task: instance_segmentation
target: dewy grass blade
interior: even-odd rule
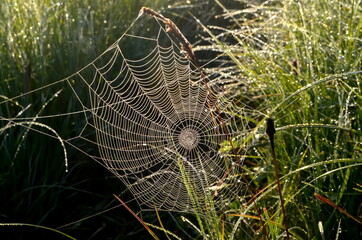
[[[161,227],[161,229],[165,229],[162,221],[160,217],[159,212],[155,206],[155,210],[156,216],[158,220]],[[165,234],[168,240],[171,240],[168,235],[166,231],[164,231]]]
[[[355,71],[333,75],[323,78],[309,84],[308,84],[297,90],[295,92],[288,96],[276,106],[271,110],[269,114],[271,114],[281,107],[284,103],[288,102],[288,100],[305,91],[308,89],[312,88],[322,83],[330,81],[337,81],[342,78],[354,75],[357,75],[362,74],[362,70],[360,71]]]
[[[19,227],[26,226],[36,228],[38,228],[54,232],[55,233],[62,235],[68,238],[73,240],[77,240],[77,239],[66,234],[58,230],[52,228],[39,225],[34,224],[20,223],[0,223],[0,227],[12,226],[16,226]]]

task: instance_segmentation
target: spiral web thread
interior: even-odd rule
[[[231,153],[229,140],[240,141],[248,131],[247,123],[242,119],[243,111],[236,106],[232,95],[217,76],[207,78],[210,91],[206,89],[199,70],[185,55],[179,47],[179,41],[170,34],[159,19],[141,13],[125,34],[96,59],[78,72],[57,83],[67,83],[74,94],[72,101],[77,101],[80,110],[69,113],[54,115],[50,117],[62,117],[66,115],[84,115],[83,121],[76,122],[83,125],[82,130],[63,142],[75,147],[101,164],[123,181],[138,203],[142,210],[152,209],[193,212],[211,198],[221,208],[233,200],[242,198],[246,187],[241,181],[241,171],[239,167],[233,167],[236,157]],[[89,99],[81,99],[86,91]],[[15,123],[21,118],[10,120]],[[215,103],[218,109],[216,114]]]

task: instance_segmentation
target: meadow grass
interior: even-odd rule
[[[292,239],[361,239],[360,224],[314,195],[319,193],[358,219],[361,209],[362,136],[361,131],[362,113],[361,72],[362,32],[361,2],[352,0],[336,1],[291,1],[270,1],[246,5],[247,9],[231,10],[216,0],[225,13],[220,17],[229,20],[229,26],[205,26],[206,37],[213,45],[208,48],[222,54],[228,59],[227,68],[218,67],[219,74],[234,78],[234,86],[230,86],[238,94],[238,104],[243,106],[254,127],[247,138],[234,144],[240,149],[249,148],[244,166],[245,173],[255,194],[255,200],[243,205],[233,201],[226,212],[205,211],[200,207],[196,216],[182,215],[182,221],[175,220],[180,235],[202,239],[277,239],[285,236],[285,227],[276,185],[275,172],[272,155],[265,129],[265,120],[270,116],[276,123],[275,147],[288,223]],[[49,84],[49,79],[59,80],[78,70],[101,52],[119,36],[137,14],[143,3],[135,1],[75,1],[69,2],[5,0],[0,5],[0,63],[0,100]],[[59,142],[23,129],[10,129],[0,143],[0,185],[1,207],[0,218],[2,222],[24,222],[54,226],[76,221],[101,211],[110,205],[112,195],[120,186],[100,181],[109,175],[98,166],[88,165],[85,170],[79,170],[86,158],[72,152],[70,175],[66,175],[63,166],[63,148],[49,148],[52,144],[59,146]],[[65,230],[70,235],[80,239],[96,236],[100,232],[107,232],[101,237],[114,239],[136,234],[137,227],[129,228],[129,222],[114,214],[105,214],[88,222],[82,221]],[[67,105],[55,107],[47,104],[55,99],[57,94],[44,90],[40,95],[32,96],[14,102],[12,108],[0,110],[6,116],[12,116],[19,111],[24,111],[30,116],[37,116],[41,110],[57,113],[61,107],[65,111],[73,107]],[[71,129],[62,129],[70,119],[64,119],[56,124],[64,135],[70,134]],[[161,218],[144,219],[150,227],[156,229]],[[166,224],[157,230],[168,233],[172,239],[170,224]],[[39,112],[26,112],[28,104],[38,105]],[[156,9],[162,5],[162,1],[157,1],[150,6]],[[207,195],[206,200],[212,205],[212,197]],[[262,136],[257,142],[253,141],[257,134]],[[258,216],[255,207],[261,212],[262,221]],[[10,229],[10,234],[19,233],[14,229]],[[191,196],[193,184],[189,184]],[[99,185],[102,191],[93,186]]]
[[[238,86],[240,102],[254,118],[256,127],[252,131],[247,139],[237,144],[241,148],[247,147],[256,135],[265,134],[265,121],[269,116],[275,120],[277,128],[275,139],[275,145],[288,223],[292,239],[361,239],[361,224],[326,202],[321,201],[320,195],[324,196],[332,202],[357,218],[360,213],[361,194],[357,185],[362,181],[361,169],[361,125],[362,111],[361,90],[362,10],[360,1],[267,1],[251,4],[244,10],[228,10],[221,1],[215,0],[225,12],[222,16],[230,20],[229,26],[203,26],[208,40],[213,43],[212,49],[228,58],[230,63],[227,67],[218,69],[220,74],[230,78],[230,71],[234,71],[234,85]],[[275,167],[266,135],[252,145],[247,155],[259,157],[249,159],[254,164],[245,164],[245,169],[258,196],[250,205],[256,204],[262,209],[268,235],[263,238],[274,239],[285,237],[285,228],[281,206],[276,187]],[[256,216],[256,212],[249,206],[244,206],[246,210],[234,209],[229,211],[234,227],[227,239],[247,239],[245,232],[237,234],[237,228],[244,228],[248,233],[250,238],[262,239],[261,232],[249,227],[257,222],[259,227],[264,224],[251,218],[245,219],[246,214]],[[241,219],[234,219],[238,214]]]
[[[260,4],[250,5],[245,10],[229,10],[216,0],[224,12],[223,17],[230,20],[229,26],[206,26],[201,24],[206,33],[205,39],[212,43],[212,47],[200,47],[199,49],[213,50],[225,56],[229,61],[226,68],[219,67],[216,71],[227,79],[234,75],[234,86],[228,86],[233,90],[237,89],[241,106],[247,111],[255,126],[246,139],[236,143],[239,149],[249,149],[244,169],[256,195],[245,196],[256,199],[243,205],[236,202],[230,204],[228,210],[220,212],[206,212],[196,206],[197,221],[193,221],[183,216],[183,220],[199,232],[199,238],[208,239],[275,239],[286,238],[286,228],[280,199],[278,195],[273,155],[265,133],[265,120],[270,117],[276,121],[275,149],[280,172],[282,189],[290,235],[289,239],[359,239],[361,235],[360,201],[361,195],[359,188],[362,177],[360,173],[362,169],[361,146],[362,135],[361,128],[361,74],[362,26],[360,1],[266,1]],[[254,207],[261,209],[262,213],[260,217]],[[212,197],[206,195],[207,201],[212,202]],[[264,134],[258,142],[253,140]],[[231,147],[223,146],[227,150]]]

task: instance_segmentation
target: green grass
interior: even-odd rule
[[[294,239],[359,239],[361,235],[361,225],[329,205],[317,199],[314,194],[321,194],[357,218],[360,213],[361,193],[357,189],[362,180],[361,170],[362,140],[361,124],[362,120],[361,82],[362,70],[361,56],[362,50],[362,10],[360,1],[287,1],[268,1],[264,4],[250,6],[244,10],[229,10],[217,1],[224,10],[224,16],[230,19],[229,27],[221,26],[217,28],[209,26],[204,28],[216,51],[222,52],[235,66],[217,70],[228,77],[232,68],[235,84],[239,84],[239,99],[256,121],[256,126],[246,141],[238,143],[241,148],[248,146],[251,140],[265,131],[265,119],[272,116],[277,126],[276,143],[276,152],[288,219],[288,225]],[[275,170],[267,138],[265,134],[258,142],[251,147],[248,155],[259,156],[257,160],[250,158],[254,165],[245,165],[255,191],[263,191],[255,202],[260,209],[264,209],[262,216],[266,222],[269,239],[275,239],[286,233],[282,221],[283,217],[276,188]],[[230,218],[230,222],[249,231],[252,238],[259,238],[250,226],[256,223],[252,218],[242,221]],[[253,208],[247,207],[247,211],[243,212],[234,208],[235,213],[257,215]],[[257,224],[261,226],[260,220]]]
[[[361,211],[362,156],[362,91],[361,87],[362,19],[361,2],[349,0],[337,1],[300,1],[284,0],[252,5],[245,9],[232,10],[216,1],[224,12],[221,29],[207,26],[206,38],[213,44],[212,49],[224,55],[229,62],[228,68],[217,68],[219,74],[234,78],[235,86],[228,86],[238,93],[238,104],[245,107],[245,113],[254,127],[246,140],[234,143],[240,149],[249,148],[244,166],[252,190],[258,194],[255,201],[244,204],[232,202],[225,212],[198,212],[196,216],[186,215],[174,220],[166,214],[160,216],[167,230],[181,236],[216,239],[277,239],[284,234],[283,218],[278,195],[271,151],[265,131],[265,118],[272,117],[276,124],[275,147],[289,227],[293,239],[361,239],[361,225],[336,209],[316,198],[315,194],[322,195],[358,219]],[[111,193],[119,193],[123,186],[117,181],[105,181],[111,174],[75,151],[68,149],[70,166],[69,173],[65,173],[63,149],[59,141],[25,128],[11,127],[2,134],[0,140],[0,222],[14,222],[41,225],[58,230],[78,239],[85,239],[93,236],[111,239],[141,236],[148,239],[145,232],[137,233],[141,227],[125,210],[98,214],[116,204]],[[59,5],[51,1],[37,1],[5,0],[0,3],[0,101],[43,86],[72,74],[88,63],[121,35],[144,4],[158,9],[165,3],[161,1],[61,1]],[[71,103],[52,105],[59,89],[47,88],[39,93],[30,94],[1,106],[0,116],[15,116],[20,110],[28,117],[35,117],[42,111],[54,114],[75,108]],[[10,236],[17,235],[42,237],[43,231],[34,232],[24,226],[0,226]],[[65,128],[73,120],[69,117],[57,121],[45,120],[44,124],[54,126],[66,139],[74,130]],[[155,215],[145,215],[143,220],[155,230],[159,224]],[[51,130],[38,126],[33,127],[44,133],[51,134]],[[155,233],[162,239],[165,231],[161,228]],[[78,223],[58,229],[59,226],[74,221]],[[259,220],[255,206],[259,210],[264,221]],[[267,237],[260,228],[265,222]],[[206,200],[212,205],[211,196]],[[186,22],[194,21],[191,16]]]

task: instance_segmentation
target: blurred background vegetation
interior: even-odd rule
[[[22,0],[2,0],[0,6],[0,102],[46,85],[70,75],[91,61],[122,35],[143,6],[149,6],[174,21],[196,49],[201,61],[217,54],[225,54],[224,61],[211,71],[232,79],[235,93],[254,119],[251,125],[260,126],[255,134],[262,134],[261,121],[265,115],[271,115],[279,126],[276,143],[284,184],[283,192],[286,199],[291,228],[300,239],[361,239],[361,225],[313,197],[315,193],[326,196],[357,218],[361,213],[362,170],[361,165],[362,144],[361,133],[361,73],[353,73],[361,70],[362,37],[361,2],[352,0],[336,1],[235,1],[125,0],[26,1]],[[150,239],[149,235],[129,213],[114,200],[112,193],[118,194],[125,190],[121,182],[106,170],[76,150],[69,148],[69,172],[65,172],[63,150],[58,141],[42,134],[19,127],[5,130],[0,136],[0,223],[23,222],[57,228],[78,239]],[[265,194],[258,198],[259,207],[275,213],[274,220],[281,224],[282,220],[275,185],[272,161],[267,139],[263,138],[249,150],[250,158],[246,167],[255,192],[264,188]],[[11,104],[1,105],[0,116],[14,116],[24,109],[24,116],[35,116],[44,111],[54,114],[72,109],[71,103],[45,106],[56,97],[55,92],[45,89],[39,93],[30,94]],[[56,239],[49,231],[17,226],[0,226],[0,233],[9,239],[46,238]],[[165,228],[186,239],[199,235],[194,228],[180,220],[179,214],[161,213]],[[251,219],[239,225],[246,230],[234,233],[236,239],[262,238],[256,232],[257,221]],[[71,135],[73,129],[68,129],[70,118],[46,121],[60,130],[65,138]],[[157,224],[156,215],[143,213],[144,221]],[[273,240],[284,230],[276,230],[269,224],[268,232]],[[203,28],[192,15],[208,28]],[[117,209],[102,213],[113,206]],[[30,103],[33,107],[25,110]]]

